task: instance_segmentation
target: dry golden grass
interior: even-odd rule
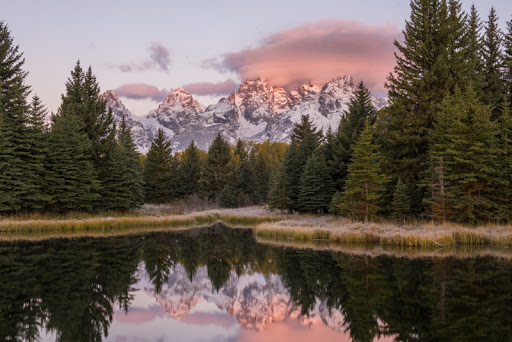
[[[413,247],[420,248],[446,248],[462,245],[501,246],[505,247],[512,246],[512,226],[496,226],[466,227],[455,224],[446,224],[420,223],[400,225],[389,223],[368,223],[352,222],[348,219],[325,216],[318,217],[314,216],[292,216],[277,222],[269,222],[258,225],[255,230],[255,234],[260,237],[276,239],[292,239],[302,241],[312,241],[319,240],[342,244],[375,244],[383,246]]]

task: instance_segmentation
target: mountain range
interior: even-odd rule
[[[309,82],[287,93],[285,89],[271,86],[268,82],[260,78],[245,81],[227,97],[221,98],[217,103],[206,107],[196,101],[190,92],[182,88],[174,89],[158,108],[151,111],[146,116],[134,116],[123,104],[115,92],[110,89],[100,96],[112,110],[115,122],[119,122],[124,116],[131,130],[139,151],[146,154],[159,128],[163,129],[167,138],[171,141],[174,151],[183,151],[193,139],[199,148],[206,150],[219,132],[230,144],[235,144],[238,139],[257,142],[262,142],[266,140],[274,141],[289,142],[294,124],[300,121],[302,115],[309,114],[313,124],[325,132],[330,126],[335,132],[342,116],[347,109],[356,87],[351,76],[344,76],[331,80],[321,87]],[[372,97],[373,104],[379,109],[387,105],[387,98]]]

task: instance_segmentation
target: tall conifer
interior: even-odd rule
[[[382,158],[379,148],[373,141],[373,136],[371,127],[368,119],[363,129],[353,148],[354,151],[352,161],[348,168],[348,175],[341,206],[342,211],[346,214],[355,219],[361,219],[367,222],[375,217],[379,207],[379,200],[388,181],[388,177],[382,173],[380,165]]]
[[[173,172],[173,161],[171,144],[165,137],[163,130],[159,129],[156,137],[151,144],[144,166],[144,174],[145,196],[146,202],[158,204],[165,203],[172,201],[175,197],[176,183],[176,176]]]
[[[205,195],[211,199],[218,200],[220,194],[224,187],[233,181],[234,167],[233,157],[229,145],[222,137],[219,133],[212,143],[208,151],[208,156],[203,168],[200,181],[200,186]]]

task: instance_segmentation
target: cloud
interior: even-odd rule
[[[323,20],[318,22],[303,25],[273,34],[263,39],[259,47],[245,49],[238,52],[226,53],[219,59],[207,59],[202,62],[202,67],[215,69],[220,72],[232,71],[236,73],[243,79],[251,79],[259,76],[266,79],[276,86],[282,86],[288,89],[294,89],[302,83],[310,81],[322,83],[343,75],[352,75],[356,80],[363,79],[367,85],[375,90],[382,90],[386,77],[393,69],[395,62],[393,41],[399,38],[402,32],[394,25],[370,26],[358,21]]]
[[[118,67],[122,72],[141,71],[157,68],[158,69],[167,72],[170,66],[171,62],[171,54],[170,50],[166,48],[163,44],[152,42],[148,49],[149,55],[149,60],[144,61],[139,63],[133,63],[123,64]]]
[[[228,94],[232,91],[236,89],[237,85],[232,79],[228,79],[224,81],[216,83],[206,82],[191,83],[183,85],[182,87],[187,90],[193,94],[198,95],[223,95]]]
[[[164,89],[160,89],[154,86],[142,83],[137,84],[126,84],[114,90],[118,96],[128,97],[127,98],[139,100],[140,99],[150,99],[157,102],[160,102],[166,99],[169,94],[170,94],[171,90]]]

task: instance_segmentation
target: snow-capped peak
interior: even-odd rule
[[[158,108],[161,109],[172,107],[176,107],[180,106],[183,108],[188,108],[193,109],[196,113],[203,112],[206,107],[200,104],[195,100],[193,99],[192,94],[188,91],[182,88],[175,88]]]

